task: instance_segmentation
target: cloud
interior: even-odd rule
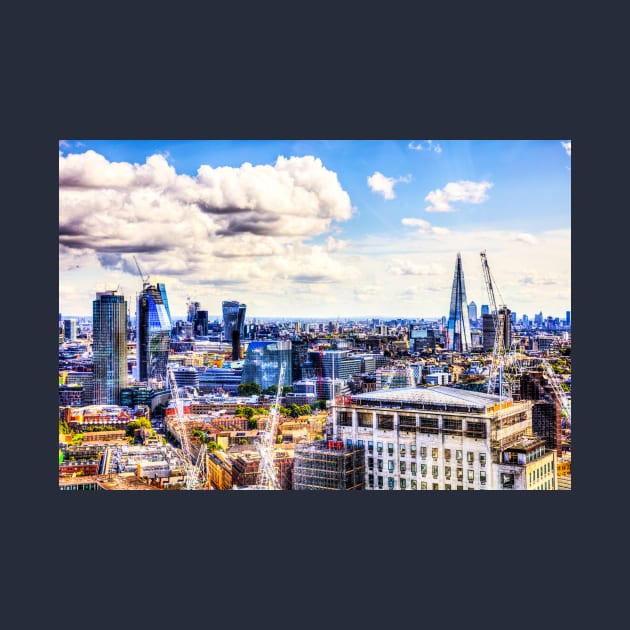
[[[525,285],[537,285],[535,286],[556,285],[560,283],[558,277],[553,274],[548,274],[540,275],[533,273],[526,273],[519,278],[518,283]]]
[[[326,250],[329,252],[339,251],[347,248],[350,242],[349,240],[336,239],[332,236],[328,236],[326,243]]]
[[[387,177],[378,171],[375,171],[372,175],[367,178],[368,184],[373,192],[382,194],[385,200],[390,200],[395,198],[394,187],[399,182],[407,183],[411,181],[411,175],[408,175],[397,178]]]
[[[450,232],[447,228],[441,227],[435,227],[431,225],[428,221],[422,219],[416,218],[403,218],[400,222],[404,225],[418,228],[417,233],[422,235],[425,234],[431,234],[442,235],[447,234]]]
[[[442,188],[429,192],[425,198],[430,204],[426,209],[427,212],[451,212],[455,210],[450,204],[453,202],[460,202],[478,204],[488,199],[487,192],[493,185],[490,181],[475,182],[465,180],[461,180],[456,182],[451,182]]]
[[[426,276],[439,275],[444,273],[444,269],[441,265],[437,264],[418,265],[413,263],[408,260],[403,260],[395,258],[387,268],[387,271],[396,275],[407,276],[405,275],[422,276]]]
[[[427,140],[424,146],[421,141],[416,144],[412,142],[408,143],[408,148],[413,150],[420,151],[425,151],[425,150],[430,152],[441,153],[442,149],[440,145],[436,143],[434,145],[432,140]]]
[[[71,147],[70,143],[65,140],[59,140],[58,146],[61,148],[69,148]]]
[[[519,232],[520,233],[514,233],[509,236],[513,239],[518,242],[522,242],[531,245],[535,245],[538,243],[538,239],[534,236],[532,234]]]
[[[566,152],[569,157],[571,157],[571,141],[561,141],[561,143]]]

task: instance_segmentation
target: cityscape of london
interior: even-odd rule
[[[59,490],[229,491],[234,490],[571,490],[571,140],[84,140],[59,140]]]

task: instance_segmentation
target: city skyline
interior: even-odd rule
[[[469,300],[479,305],[488,303],[478,254],[484,249],[503,302],[519,315],[539,313],[560,317],[571,310],[570,140],[429,141],[314,140],[250,141],[59,141],[60,227],[59,310],[65,315],[88,316],[95,292],[119,288],[130,304],[143,287],[133,256],[153,282],[164,282],[173,314],[185,313],[188,296],[211,314],[220,313],[223,300],[235,300],[247,304],[248,317],[353,317],[370,316],[438,318],[448,314],[453,264],[460,251]]]

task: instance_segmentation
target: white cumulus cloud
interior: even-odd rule
[[[385,200],[390,200],[395,198],[394,186],[399,182],[407,183],[411,181],[411,175],[408,175],[397,178],[388,177],[376,170],[372,175],[367,178],[368,184],[373,192],[383,195]]]
[[[449,234],[449,229],[442,227],[437,227],[433,226],[427,221],[422,219],[416,218],[403,218],[401,221],[403,225],[419,228],[417,230],[418,234],[433,234],[440,235]]]
[[[426,209],[427,212],[451,212],[455,210],[450,204],[454,202],[460,202],[478,204],[488,199],[487,191],[494,185],[489,181],[476,182],[464,180],[449,183],[441,189],[437,189],[429,192],[425,198],[430,204]]]
[[[561,141],[561,143],[566,152],[569,157],[571,157],[571,142],[570,140],[568,141]]]
[[[434,144],[432,140],[427,140],[424,146],[421,141],[417,143],[411,142],[408,144],[408,148],[413,150],[420,151],[426,151],[438,153],[442,153],[442,147],[437,143]]]

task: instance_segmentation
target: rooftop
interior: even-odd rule
[[[434,405],[453,405],[483,409],[499,404],[499,396],[444,386],[434,387],[410,387],[380,390],[351,396],[351,402],[360,404],[372,401],[379,403],[416,403]]]

